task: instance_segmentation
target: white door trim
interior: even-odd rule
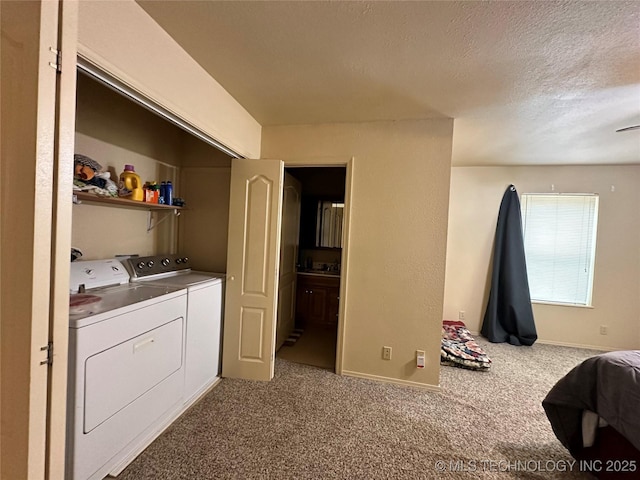
[[[285,160],[285,168],[298,167],[327,167],[346,166],[345,193],[345,200],[343,226],[343,241],[341,265],[340,299],[339,303],[338,326],[336,352],[336,362],[335,373],[339,375],[343,375],[344,349],[345,342],[346,322],[347,322],[345,314],[347,306],[348,294],[349,262],[351,211],[352,202],[353,180],[353,174],[355,163],[355,157],[315,157],[311,158],[305,158]]]

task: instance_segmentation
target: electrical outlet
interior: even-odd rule
[[[392,348],[387,346],[385,346],[383,347],[382,358],[385,360],[391,360],[392,354]]]
[[[465,318],[465,311],[461,310],[459,312],[459,320],[464,320]]]
[[[600,335],[607,335],[608,333],[608,326],[604,325],[601,325],[600,328]]]
[[[424,368],[425,366],[425,351],[419,350],[416,351],[416,356],[417,368]]]

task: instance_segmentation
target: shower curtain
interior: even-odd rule
[[[500,207],[495,238],[490,292],[481,332],[489,341],[496,343],[508,342],[513,345],[533,345],[537,337],[530,297],[526,266],[522,228],[520,205],[518,194],[514,185],[510,185],[505,192]]]

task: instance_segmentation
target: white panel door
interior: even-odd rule
[[[229,215],[229,226],[222,376],[267,381],[273,377],[278,293],[278,269],[279,265],[284,163],[279,160],[257,160],[233,159],[232,164]]]
[[[280,249],[280,264],[278,310],[276,341],[276,352],[281,346],[294,328],[295,320],[296,279],[297,271],[296,266],[298,254],[301,195],[301,184],[292,175],[285,173],[283,194],[282,235]]]

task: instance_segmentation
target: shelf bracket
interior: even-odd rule
[[[152,213],[156,212],[157,213],[162,212],[159,210],[149,210],[148,213],[147,229],[147,233],[155,228],[165,220],[170,217],[169,215],[165,215],[160,219],[154,223]],[[176,217],[180,216],[181,212],[177,209],[173,209],[173,215]],[[161,213],[169,213],[165,211]]]

